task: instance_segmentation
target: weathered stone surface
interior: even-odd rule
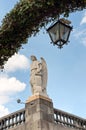
[[[31,56],[32,63],[30,67],[30,73],[31,71],[30,76],[30,81],[32,93],[32,95],[40,94],[45,96],[49,96],[47,94],[46,86],[47,88],[47,75],[48,77],[47,70],[47,66],[45,61],[44,58],[41,57],[41,61],[38,61],[36,57],[35,56]]]
[[[83,128],[81,123],[81,126],[77,127],[79,126],[75,127],[77,125],[73,125],[76,123],[74,121],[73,123],[73,118],[72,119],[72,123],[65,122],[65,120],[63,123],[62,117],[62,113],[61,113],[61,118],[60,123],[58,118],[58,121],[53,119],[56,119],[53,117],[55,117],[54,113],[55,114],[52,101],[51,100],[46,98],[46,99],[42,97],[38,98],[38,97],[33,100],[28,100],[30,101],[26,102],[25,109],[25,122],[21,122],[21,124],[17,124],[13,126],[12,126],[12,124],[10,128],[9,130],[78,130],[79,129],[86,130],[85,123]],[[71,115],[66,119],[70,119],[68,118],[72,117]],[[0,130],[4,130],[6,129],[1,129],[0,127]],[[59,112],[57,110],[58,114],[60,114]],[[63,114],[64,116],[66,113]],[[13,128],[11,128],[11,127],[15,127]],[[79,119],[78,121],[80,121]],[[56,116],[57,118],[57,115]]]
[[[27,119],[31,119],[33,116],[32,122],[36,120],[40,120],[40,119],[49,121],[53,122],[54,121],[54,117],[53,104],[52,102],[39,98],[40,99],[36,99],[28,103],[26,103],[26,115]]]
[[[24,124],[21,124],[21,125],[17,126],[15,128],[11,128],[9,130],[76,130],[75,128],[67,127],[67,126],[64,126],[59,124],[55,124],[55,123],[49,122],[44,120],[38,120],[33,122],[30,120],[30,121]],[[78,129],[77,130],[78,130]]]

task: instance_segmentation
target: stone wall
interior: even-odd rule
[[[25,109],[23,109],[11,114],[0,119],[0,130],[78,130],[86,130],[86,120],[84,119],[60,110],[56,109],[53,108],[53,104],[51,99],[38,95],[36,96],[32,96],[27,100],[25,105]]]

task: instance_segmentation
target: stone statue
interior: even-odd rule
[[[33,95],[38,94],[42,95],[47,96],[46,88],[47,84],[47,76],[48,78],[47,73],[47,66],[45,61],[44,58],[41,57],[41,62],[37,60],[38,59],[34,56],[31,56],[32,63],[30,67],[30,81],[32,93]]]

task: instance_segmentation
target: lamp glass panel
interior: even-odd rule
[[[62,24],[60,24],[60,39],[66,42],[67,42],[70,31],[70,28],[66,26],[65,26]]]
[[[50,36],[52,41],[55,43],[59,40],[59,23],[56,23],[58,24],[54,24],[56,25],[51,28],[49,29],[51,30],[48,30]]]

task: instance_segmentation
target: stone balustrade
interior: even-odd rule
[[[76,128],[80,130],[86,130],[86,120],[77,116],[71,114],[57,109],[54,109],[54,118],[56,123],[59,124],[63,125],[67,127]]]
[[[56,109],[54,109],[54,119],[56,124],[59,124],[65,126],[65,127],[76,128],[80,130],[86,130],[86,120],[84,119],[69,113]],[[22,124],[25,123],[25,109],[22,109],[18,111],[8,115],[9,116],[5,116],[1,118],[0,119],[0,130],[6,130],[12,128],[17,127],[17,126]]]
[[[18,111],[11,114],[7,116],[5,116],[2,118],[0,118],[0,130],[6,130],[10,128],[16,127],[16,126],[21,124],[25,122],[25,109],[22,109]]]

